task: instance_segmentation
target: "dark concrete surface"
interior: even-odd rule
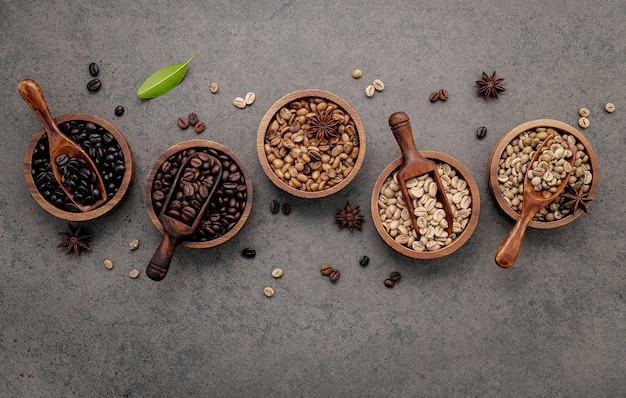
[[[623,1],[314,1],[60,1],[0,0],[1,184],[0,397],[618,397],[626,395],[626,362],[624,156],[626,149],[626,7]],[[53,114],[88,112],[109,120],[123,132],[135,154],[136,174],[128,195],[115,211],[82,225],[94,234],[91,251],[76,258],[55,247],[68,223],[47,213],[31,198],[23,177],[23,159],[28,143],[41,124],[16,91],[17,82],[28,76],[40,82]],[[498,210],[485,181],[489,153],[503,135],[522,122],[548,117],[576,126],[579,107],[589,107],[591,126],[583,132],[598,155],[601,182],[588,214],[558,230],[528,230],[518,262],[508,271],[495,266],[494,253],[514,223]],[[376,177],[400,153],[387,124],[388,115],[403,110],[411,117],[418,148],[446,152],[468,167],[480,189],[480,220],[472,238],[457,252],[436,260],[413,260],[392,251],[376,233],[368,205]],[[155,159],[171,145],[198,137],[219,142],[236,152],[251,173],[254,185],[254,205],[249,219],[237,236],[215,249],[177,249],[169,276],[158,284],[145,277],[145,266],[160,240],[143,203],[144,184]],[[306,87],[328,90],[347,100],[359,114],[367,132],[367,155],[357,178],[344,191],[320,200],[300,200],[277,189],[263,173],[256,154],[255,135],[263,115],[280,96]],[[197,53],[183,82],[167,95],[147,101],[139,100],[134,92],[153,71],[188,58]],[[367,215],[363,231],[338,230],[332,216],[348,201]],[[485,101],[474,93],[482,70],[505,78],[501,99]],[[194,111],[208,124],[202,135],[176,127],[176,118]],[[98,62],[103,88],[93,95],[86,90],[89,62]],[[335,285],[320,275],[319,266],[328,261],[343,272]],[[232,106],[233,98],[254,91],[257,102],[243,111]],[[270,199],[292,204],[289,217],[269,213]],[[430,104],[428,94],[443,86],[451,92],[447,103]],[[364,88],[377,77],[385,82],[386,89],[369,99]],[[403,280],[391,290],[382,283],[391,271],[400,271]],[[475,139],[474,131],[483,124],[490,130],[484,140]],[[254,260],[241,257],[243,247],[257,248]],[[369,267],[359,267],[358,258],[365,253],[372,258]],[[265,286],[273,286],[277,294],[270,300],[262,294]],[[356,81],[350,75],[353,68],[362,68],[364,77]],[[279,265],[285,274],[275,281],[270,271]],[[127,243],[136,237],[142,244],[132,253]],[[208,92],[212,80],[221,84],[218,95]],[[602,109],[610,100],[618,109],[610,115]],[[110,272],[101,265],[107,257],[116,263]],[[142,271],[138,280],[127,277],[133,267]],[[127,108],[122,118],[114,115],[115,105]]]

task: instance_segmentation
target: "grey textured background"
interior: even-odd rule
[[[626,395],[624,169],[626,106],[626,6],[622,0],[583,1],[262,1],[64,1],[0,0],[0,132],[1,136],[0,245],[0,395],[10,397],[172,397],[195,396],[218,397],[457,397],[616,397]],[[54,116],[77,111],[95,114],[109,120],[124,133],[135,155],[136,175],[127,197],[111,214],[82,224],[93,233],[92,250],[77,258],[55,248],[67,223],[42,210],[28,193],[22,170],[26,146],[41,124],[16,91],[18,81],[31,76],[41,84]],[[528,230],[518,262],[508,271],[496,266],[492,257],[513,223],[497,209],[486,184],[486,166],[490,152],[503,134],[523,122],[546,117],[576,125],[579,107],[589,107],[591,126],[583,131],[598,155],[601,181],[589,214],[558,230]],[[219,247],[203,250],[177,249],[169,277],[156,284],[142,272],[160,240],[142,201],[146,178],[156,158],[173,144],[197,137],[194,131],[177,129],[176,118],[193,110],[209,127],[200,137],[216,141],[235,151],[252,174],[255,192],[251,217],[237,236]],[[389,114],[402,110],[410,115],[418,148],[446,152],[468,167],[479,187],[482,204],[478,227],[466,246],[438,260],[411,260],[391,250],[375,232],[368,205],[377,175],[400,153],[386,123]],[[328,90],[349,101],[361,117],[367,134],[367,156],[360,172],[349,188],[321,200],[296,199],[275,188],[263,173],[256,154],[255,135],[263,114],[281,96],[306,87]],[[187,58],[196,53],[185,80],[167,95],[147,102],[137,98],[134,91],[153,71]],[[332,216],[349,200],[367,215],[364,230],[353,233],[336,228]],[[481,71],[497,71],[507,89],[500,100],[484,101],[474,93]],[[103,88],[96,94],[87,93],[88,63],[99,63]],[[342,278],[334,286],[318,273],[323,261],[342,269]],[[448,103],[429,104],[428,93],[443,86],[451,92]],[[254,91],[257,101],[244,111],[233,107],[232,99]],[[293,204],[289,217],[269,213],[270,199]],[[385,91],[367,99],[364,87],[377,77],[386,83]],[[381,283],[394,269],[402,273],[403,280],[391,290]],[[256,259],[244,259],[239,255],[244,246],[258,249]],[[484,140],[475,139],[474,130],[484,124],[490,131]],[[283,267],[285,275],[277,281],[269,275],[275,266]],[[369,267],[361,268],[356,260],[365,253],[372,258]],[[136,237],[142,242],[137,252],[128,251],[128,242]],[[349,76],[356,66],[365,72],[361,81]],[[207,91],[212,80],[222,87],[216,96]],[[277,294],[270,300],[261,291],[269,284]],[[609,100],[618,107],[612,115],[602,110]],[[126,276],[136,266],[142,273],[135,281]],[[107,257],[116,264],[110,272],[101,265]],[[122,117],[113,116],[118,103],[127,109]]]

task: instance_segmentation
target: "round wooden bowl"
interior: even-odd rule
[[[208,248],[216,246],[225,242],[234,236],[243,226],[248,218],[252,208],[253,196],[253,192],[252,181],[249,173],[239,158],[230,150],[226,147],[216,142],[205,140],[188,140],[175,145],[166,150],[155,162],[149,174],[145,188],[145,203],[150,217],[153,223],[158,230],[163,234],[163,229],[161,223],[158,218],[158,211],[154,206],[152,198],[152,188],[155,177],[162,165],[167,159],[176,154],[190,148],[205,149],[213,149],[223,153],[229,157],[234,161],[245,178],[246,190],[246,203],[245,208],[240,218],[233,227],[224,234],[214,239],[204,241],[192,240],[189,239],[180,241],[180,245],[190,248]]]
[[[24,174],[29,191],[37,203],[52,215],[70,221],[85,221],[94,219],[107,213],[113,209],[125,196],[134,175],[134,164],[132,151],[123,135],[117,128],[107,121],[95,115],[80,113],[68,113],[55,118],[55,122],[59,125],[65,122],[74,121],[83,121],[95,123],[111,133],[120,146],[124,155],[125,171],[121,184],[116,193],[106,202],[100,206],[87,212],[73,212],[62,209],[56,206],[47,200],[38,189],[32,175],[33,165],[33,154],[36,146],[41,137],[46,133],[43,127],[37,131],[27,147],[24,163]]]
[[[281,98],[271,106],[262,119],[258,130],[257,139],[257,149],[259,160],[264,171],[268,178],[279,188],[295,196],[305,198],[321,198],[336,193],[345,187],[354,179],[360,168],[364,159],[366,148],[366,139],[363,125],[359,117],[353,108],[345,101],[341,98],[331,93],[325,91],[312,89],[308,89],[291,93]],[[308,98],[318,98],[330,101],[336,104],[348,114],[354,122],[357,132],[359,140],[359,154],[351,171],[342,181],[331,187],[316,191],[299,189],[290,185],[278,177],[268,162],[265,152],[265,135],[272,121],[282,108],[293,101]]]
[[[503,136],[493,150],[490,156],[487,169],[489,188],[499,207],[510,217],[514,220],[519,219],[519,214],[508,204],[499,188],[498,175],[499,166],[498,163],[508,144],[524,131],[533,130],[540,127],[551,128],[562,134],[568,134],[572,135],[584,146],[585,150],[589,157],[593,177],[589,191],[589,199],[593,199],[596,191],[599,180],[599,170],[597,157],[590,143],[583,134],[571,126],[560,121],[549,119],[538,119],[521,124],[516,127]],[[559,227],[567,224],[573,221],[584,212],[580,209],[558,220],[550,221],[538,221],[534,220],[529,223],[530,227],[541,229],[547,229]]]
[[[480,211],[480,197],[478,187],[469,171],[458,161],[454,158],[444,153],[433,151],[419,151],[425,158],[430,159],[438,163],[445,163],[451,166],[457,173],[462,178],[466,181],[472,200],[471,208],[472,210],[469,220],[465,228],[454,240],[450,245],[445,246],[438,250],[418,252],[396,242],[385,229],[380,218],[378,200],[381,188],[388,177],[402,165],[402,157],[397,158],[384,169],[376,181],[372,194],[371,201],[371,212],[375,227],[382,239],[391,247],[398,252],[409,257],[419,259],[432,259],[442,257],[450,254],[457,250],[466,243],[471,236],[478,222]]]

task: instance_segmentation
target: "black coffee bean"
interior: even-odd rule
[[[247,258],[251,258],[255,257],[256,253],[256,252],[254,249],[250,248],[244,248],[242,251],[242,255]]]
[[[87,84],[87,89],[91,92],[97,92],[101,87],[101,81],[98,79],[91,79]]]
[[[97,77],[99,73],[99,66],[95,63],[90,63],[88,68],[89,72],[92,77]]]
[[[364,255],[359,260],[359,262],[360,266],[364,267],[368,265],[370,260],[370,258],[368,256]]]
[[[396,282],[400,281],[401,277],[401,274],[399,272],[395,271],[390,273],[390,277],[389,278],[395,282]]]
[[[482,126],[478,128],[476,132],[476,136],[480,139],[484,138],[486,136],[487,132],[487,128],[483,126]]]
[[[284,203],[282,207],[282,213],[285,215],[289,215],[291,211],[291,205],[287,203]]]
[[[118,116],[118,117],[123,115],[125,110],[123,106],[119,105],[115,108],[115,115]]]
[[[395,283],[392,279],[385,279],[384,281],[384,285],[389,288],[390,288],[394,287]]]
[[[272,214],[277,214],[280,210],[280,205],[278,201],[276,200],[272,200],[270,203],[270,209]]]

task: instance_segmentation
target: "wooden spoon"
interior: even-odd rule
[[[449,203],[442,183],[434,161],[424,158],[417,150],[413,138],[412,130],[408,115],[403,112],[396,112],[390,116],[388,122],[397,141],[401,150],[402,156],[402,163],[397,174],[398,185],[399,184],[411,218],[413,226],[419,238],[419,232],[412,202],[406,184],[406,180],[426,174],[430,174],[437,186],[437,198],[439,202],[443,204],[446,219],[448,223],[447,234],[451,234],[453,223],[453,218]]]
[[[18,90],[24,100],[42,122],[47,133],[49,147],[50,165],[55,178],[60,187],[68,197],[81,212],[87,212],[102,205],[107,199],[105,186],[97,167],[89,155],[76,143],[62,133],[54,121],[46,102],[42,91],[39,85],[33,79],[24,79],[18,83]],[[67,185],[63,183],[63,174],[55,160],[61,155],[65,155],[69,158],[76,158],[84,160],[90,169],[98,177],[95,186],[101,194],[99,198],[89,205],[85,205],[76,200],[73,193]]]
[[[213,183],[207,197],[205,198],[201,208],[197,213],[193,222],[189,224],[169,216],[166,212],[170,204],[174,192],[178,190],[180,181],[186,170],[191,160],[204,152],[191,154],[180,168],[172,184],[168,194],[163,204],[158,218],[162,225],[163,229],[163,235],[161,243],[153,255],[146,269],[146,275],[151,279],[155,281],[159,281],[165,278],[169,269],[174,251],[178,244],[183,238],[191,235],[197,230],[210,201],[217,187],[220,183],[222,172],[222,166],[219,160],[212,156],[208,155],[210,160],[215,164],[219,165],[219,171],[213,175]]]
[[[523,191],[523,200],[521,213],[514,226],[498,249],[495,258],[496,263],[503,268],[508,268],[512,266],[518,257],[526,228],[536,213],[549,204],[561,193],[568,183],[569,172],[562,180],[554,194],[548,190],[535,191],[527,176],[524,176]],[[552,142],[553,134],[547,137],[537,149],[530,163],[531,167],[539,157],[543,148]],[[576,147],[568,143],[572,155],[568,161],[572,166],[576,156]]]

